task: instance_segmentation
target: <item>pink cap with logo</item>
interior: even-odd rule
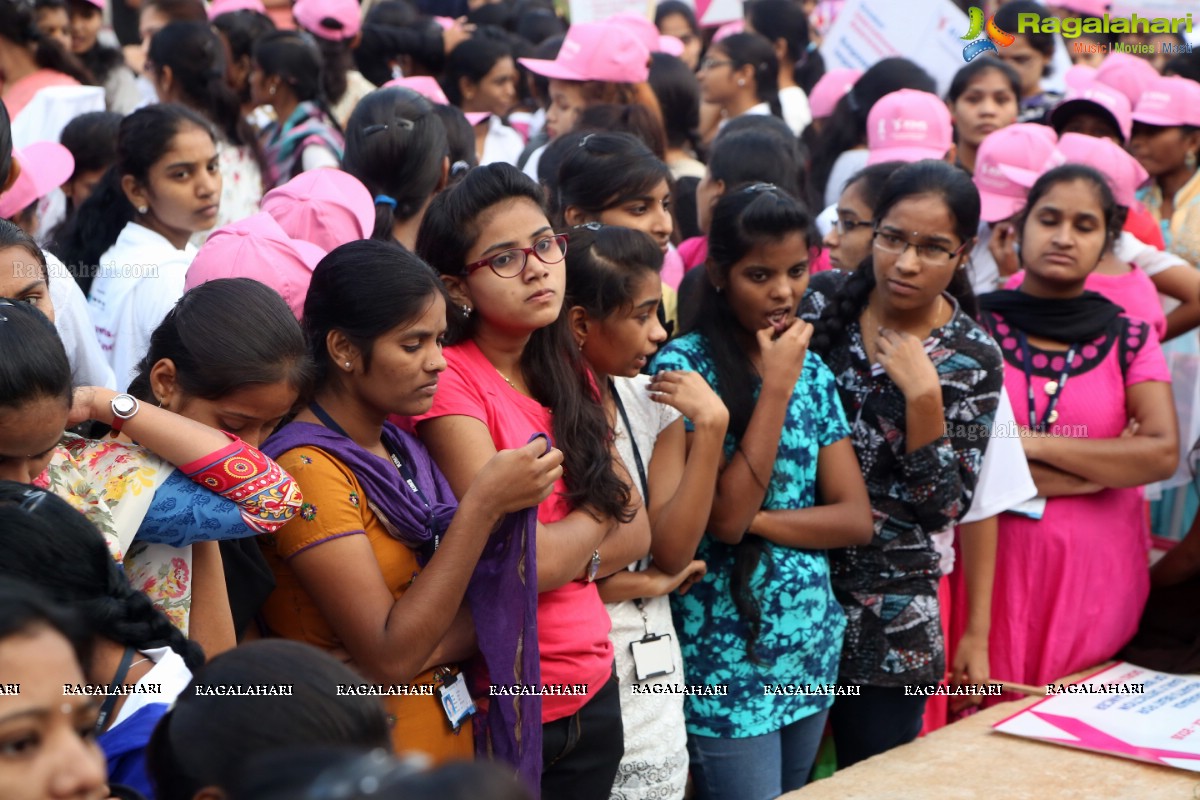
[[[361,9],[357,0],[296,0],[292,10],[294,18],[300,27],[315,35],[328,40],[339,41],[352,38],[357,35],[361,27]]]
[[[1125,207],[1133,206],[1136,201],[1136,191],[1149,179],[1149,174],[1132,155],[1109,139],[1068,132],[1060,138],[1056,149],[1065,157],[1067,163],[1078,163],[1092,167],[1106,177],[1112,189],[1117,203]]]
[[[518,59],[521,64],[534,73],[552,79],[575,81],[602,81],[616,83],[642,83],[648,79],[650,51],[640,37],[631,35],[628,30],[618,25],[601,22],[597,23],[578,23],[570,26],[557,57],[553,60],[525,58]]]
[[[838,101],[850,91],[862,74],[862,70],[850,69],[836,69],[825,73],[814,86],[809,96],[809,103],[813,119],[819,119],[829,117],[833,112]]]
[[[1095,77],[1097,81],[1116,89],[1128,98],[1131,107],[1135,107],[1147,85],[1159,77],[1158,73],[1146,59],[1122,52],[1110,52],[1097,69]]]
[[[903,89],[881,97],[871,109],[867,117],[868,165],[892,161],[916,161],[926,159],[943,159],[953,144],[953,124],[948,110],[942,100],[935,95],[917,90]]]
[[[217,229],[202,246],[188,269],[185,280],[185,292],[214,279],[240,277],[254,279],[272,288],[280,294],[298,319],[302,316],[304,303],[313,270],[326,254],[324,250],[308,242],[290,238],[270,214],[260,213]]]
[[[624,31],[637,37],[650,52],[664,52],[678,57],[683,51],[683,43],[675,37],[661,35],[653,22],[646,17],[633,11],[623,11],[602,21],[607,24],[620,26]]]
[[[1055,165],[1063,163],[1063,155],[1056,150],[1056,135],[1050,127],[1034,123],[1013,124],[992,132],[983,139],[977,150],[973,180],[981,198],[981,218],[987,222],[996,222],[1013,216],[1024,206],[1029,189],[1041,174]]]
[[[264,196],[261,206],[263,211],[269,213],[289,237],[307,241],[327,252],[346,242],[369,238],[375,225],[375,205],[371,193],[357,178],[339,169],[318,169],[305,172],[288,182],[270,191]]]
[[[381,88],[397,87],[410,89],[420,94],[434,104],[447,106],[451,105],[439,83],[431,76],[414,76],[393,79],[385,83]],[[490,112],[463,112],[470,125],[476,125],[491,116]]]
[[[1128,141],[1132,128],[1132,109],[1126,97],[1114,88],[1093,80],[1089,85],[1073,88],[1068,91],[1064,99],[1051,111],[1050,120],[1055,130],[1059,132],[1073,114],[1086,109],[1097,110],[1107,115],[1119,131],[1123,141]]]
[[[208,18],[211,20],[223,14],[241,11],[251,11],[266,15],[266,8],[262,0],[214,0],[208,9]]]
[[[11,218],[33,203],[48,195],[71,177],[75,168],[74,157],[68,149],[57,142],[44,141],[31,144],[24,148],[12,151],[12,157],[20,166],[20,173],[11,188],[0,197],[0,218]]]
[[[1186,125],[1193,126],[1200,126],[1200,84],[1186,78],[1175,76],[1157,78],[1148,85],[1139,99],[1133,112],[1133,120],[1148,125],[1169,127]]]

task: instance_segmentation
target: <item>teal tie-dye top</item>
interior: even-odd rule
[[[767,734],[831,706],[833,695],[775,694],[775,686],[811,684],[813,689],[836,682],[845,625],[845,614],[831,591],[827,553],[765,543],[764,554],[750,584],[762,611],[762,627],[754,648],[760,664],[750,661],[745,647],[750,627],[737,611],[729,589],[736,549],[706,534],[695,556],[708,562],[708,574],[684,595],[672,595],[671,602],[689,684],[725,684],[728,696],[694,695],[687,698],[685,713],[689,733],[711,737],[740,738]],[[815,353],[809,352],[788,408],[763,510],[802,509],[816,504],[816,468],[819,449],[850,435],[832,373]],[[668,343],[654,361],[654,370],[690,370],[699,373],[720,394],[715,367],[705,338],[694,332]],[[731,459],[738,442],[727,436],[724,455]]]

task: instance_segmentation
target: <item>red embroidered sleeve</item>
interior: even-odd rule
[[[242,518],[250,528],[264,533],[274,531],[294,517],[301,505],[303,499],[298,485],[275,461],[233,435],[225,433],[232,440],[229,445],[200,459],[178,468],[193,481],[240,506]]]

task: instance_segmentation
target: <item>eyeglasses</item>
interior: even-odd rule
[[[967,247],[968,241],[953,250],[934,244],[918,244],[911,242],[900,236],[893,233],[876,230],[873,237],[874,246],[883,252],[898,255],[902,255],[910,246],[915,249],[918,260],[931,265],[939,265],[959,255]]]
[[[844,236],[860,228],[868,228],[872,226],[873,222],[869,220],[859,220],[845,219],[837,217],[834,224],[838,234]]]
[[[735,62],[727,59],[723,60],[710,57],[705,57],[700,63],[700,68],[704,70],[714,69],[721,66],[732,66]]]
[[[467,265],[464,274],[468,275],[481,268],[488,267],[500,278],[515,278],[522,274],[528,262],[529,254],[533,255],[544,264],[556,264],[564,260],[567,250],[568,238],[567,234],[556,234],[537,240],[531,247],[507,249],[487,258]]]

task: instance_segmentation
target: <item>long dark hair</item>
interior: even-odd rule
[[[670,148],[683,148],[688,146],[698,150],[699,138],[698,131],[699,125],[700,87],[694,72],[680,59],[665,53],[652,53],[649,81],[661,107],[667,143]]]
[[[78,614],[71,609],[54,603],[41,588],[26,581],[0,575],[0,643],[13,637],[33,634],[40,629],[53,631],[67,639],[81,668],[90,661],[93,641]],[[26,490],[33,488],[23,484],[12,484]],[[10,482],[0,482],[0,487],[6,487]]]
[[[800,5],[790,0],[757,0],[746,5],[746,13],[755,31],[772,41],[784,39],[787,48],[786,53],[793,79],[807,93],[824,72],[824,62],[819,50],[812,47],[808,19]]]
[[[375,199],[376,220],[372,238],[391,240],[395,222],[409,220],[419,212],[434,193],[442,176],[443,159],[448,155],[446,127],[437,117],[430,102],[414,91],[399,86],[373,91],[360,100],[347,123],[343,169],[363,182]],[[395,203],[378,200],[381,196],[389,197]]]
[[[0,562],[0,574],[26,580],[39,586],[56,601],[77,610],[91,634],[140,651],[167,645],[181,657],[192,671],[204,664],[204,655],[198,644],[188,640],[163,612],[156,608],[146,595],[132,587],[121,568],[115,562],[102,535],[88,519],[56,495],[36,487],[6,481],[0,483],[0,543],[6,555]]]
[[[570,336],[566,316],[561,314],[556,322],[533,333],[521,356],[521,367],[534,398],[551,411],[555,438],[565,454],[566,499],[575,506],[626,522],[632,519],[630,487],[616,475],[609,443],[610,427],[590,380],[589,372]],[[461,276],[468,252],[480,235],[480,217],[499,204],[517,199],[528,200],[545,213],[544,199],[538,185],[513,166],[499,163],[472,169],[460,183],[436,196],[424,218],[417,238],[417,253],[444,276]],[[451,313],[451,341],[468,340],[474,333],[474,319]]]
[[[840,98],[813,146],[811,165],[811,191],[823,197],[833,165],[842,152],[865,144],[867,117],[874,104],[885,95],[906,88],[937,94],[936,82],[926,71],[908,59],[897,57],[881,59],[865,71],[847,94]]]
[[[385,711],[377,698],[360,696],[337,696],[336,686],[359,683],[362,678],[336,659],[312,646],[294,641],[272,639],[250,642],[215,657],[200,670],[157,725],[146,748],[146,766],[160,800],[189,800],[204,787],[228,788],[242,766],[254,756],[267,751],[311,745],[344,745],[367,749],[392,749]],[[290,696],[266,696],[251,698],[197,692],[198,687],[279,684],[282,680],[291,686]]]
[[[596,215],[636,197],[647,195],[662,182],[672,180],[669,168],[642,142],[629,133],[589,133],[582,136],[575,147],[569,149],[558,170],[557,184],[550,187],[556,199],[554,204],[560,223],[568,208],[575,207],[590,215]]]
[[[893,207],[903,200],[919,195],[935,195],[942,198],[954,222],[956,235],[965,243],[977,234],[981,204],[978,191],[965,171],[940,161],[924,160],[899,167],[888,179],[873,210],[873,220],[876,227]],[[848,278],[839,296],[829,303],[815,322],[811,346],[813,351],[824,357],[845,342],[850,324],[859,317],[866,305],[869,294],[875,287],[874,258],[872,254],[866,258]],[[946,290],[958,301],[962,311],[970,317],[976,316],[977,306],[966,267],[955,270]]]
[[[799,202],[781,189],[754,186],[727,192],[716,204],[710,229],[707,267],[711,274],[727,280],[732,268],[757,246],[778,241],[795,232],[801,232],[810,246],[817,240],[812,217]],[[744,436],[756,404],[755,387],[760,378],[735,332],[741,327],[728,295],[717,291],[715,283],[703,281],[695,330],[705,339],[712,357],[716,378],[714,387],[730,412],[729,435],[738,441]],[[761,602],[753,593],[751,579],[767,552],[763,538],[748,534],[734,547],[735,557],[730,583],[731,598],[739,614],[750,629],[746,644],[747,657],[757,662],[756,643],[762,628]]]
[[[150,43],[147,57],[157,71],[170,66],[173,77],[188,105],[198,110],[214,123],[231,144],[241,146],[254,143],[255,139],[249,124],[241,115],[239,99],[227,82],[227,65],[225,49],[219,36],[209,24],[198,22],[172,22],[155,34]]]
[[[109,168],[88,199],[81,205],[73,221],[63,234],[58,255],[75,276],[85,293],[89,290],[101,255],[115,243],[122,229],[134,219],[134,207],[127,198],[121,184],[123,176],[130,175],[143,185],[148,183],[150,170],[168,151],[177,134],[191,126],[214,136],[209,123],[197,113],[178,104],[156,104],[136,110],[121,121],[117,143],[117,161]]]
[[[603,319],[632,303],[635,282],[647,274],[658,274],[662,268],[664,255],[652,236],[634,229],[590,223],[571,229],[566,262],[568,276],[565,303],[566,307],[581,306],[592,319]]]
[[[616,104],[605,103],[590,106],[579,113],[574,131],[581,132],[627,133],[644,143],[658,159],[664,159],[667,143],[662,119],[641,104]]]
[[[273,384],[285,380],[303,394],[312,378],[312,367],[300,328],[284,300],[274,290],[250,278],[225,278],[207,282],[185,293],[151,335],[147,353],[139,362],[128,391],[143,402],[156,403],[149,377],[151,370],[161,359],[170,359],[176,366],[176,380],[181,391],[189,397],[212,400],[251,384]]]
[[[730,123],[743,119],[751,119],[752,128],[723,132],[715,139],[708,161],[708,170],[713,180],[722,180],[727,190],[739,184],[761,182],[774,183],[795,198],[801,197],[801,179],[803,170],[796,138],[790,135],[790,129],[783,135],[786,124],[777,119],[778,125],[762,123],[772,119],[757,115],[743,115]]]
[[[308,349],[316,369],[315,392],[328,384],[332,362],[327,349],[327,335],[337,329],[362,352],[364,371],[370,371],[374,343],[383,334],[422,315],[436,295],[446,296],[444,287],[434,270],[410,251],[392,242],[371,239],[350,242],[333,249],[315,268],[304,305],[303,327]]]
[[[248,62],[252,61],[253,46],[258,39],[276,30],[273,20],[264,14],[249,10],[240,10],[221,14],[212,20],[212,25],[224,38],[229,48],[231,66],[240,62],[244,59]],[[238,93],[240,102],[249,103],[251,99],[248,79],[240,86],[232,88]]]
[[[735,71],[749,64],[753,69],[757,100],[766,102],[775,116],[782,117],[782,109],[778,94],[778,60],[770,40],[758,33],[739,33],[724,38],[714,45],[727,54]]]
[[[480,83],[502,58],[513,57],[512,48],[505,42],[496,38],[483,37],[473,39],[467,48],[456,48],[447,56],[441,84],[446,97],[452,104],[461,108],[463,101],[460,79],[465,78],[472,83]]]
[[[92,48],[81,54],[73,54],[90,73],[99,85],[105,83],[114,70],[129,69],[123,53],[120,49],[105,45],[98,37]],[[104,11],[88,2],[68,2],[67,7],[69,16],[82,15],[89,17],[103,15]],[[133,75],[131,69],[128,74]]]
[[[64,347],[55,327],[41,311],[29,304],[0,298],[0,317],[5,318],[0,324],[0,351],[5,354],[0,360],[0,408],[17,408],[32,400],[49,397],[61,397],[66,407],[70,406],[72,395],[72,371]]]
[[[323,89],[325,67],[321,51],[311,43],[310,37],[295,31],[283,31],[271,32],[259,39],[254,45],[253,60],[259,67],[265,77],[276,76],[289,86],[299,102],[314,102],[328,119],[328,123],[340,131],[340,125],[332,111],[329,100]]]
[[[60,42],[41,33],[35,23],[33,3],[15,2],[11,0],[0,0],[0,37],[22,48],[34,47],[33,58],[38,67],[63,73],[84,85],[94,85],[96,80],[75,56],[63,48]]]
[[[97,111],[76,116],[64,127],[60,136],[60,142],[74,157],[75,167],[70,180],[74,180],[84,173],[106,170],[117,160],[116,144],[122,117],[119,113]],[[68,197],[66,217],[46,235],[47,249],[60,253],[59,241],[72,222],[77,211],[72,202]]]

